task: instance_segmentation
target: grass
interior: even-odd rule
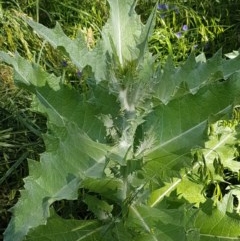
[[[38,160],[39,158],[39,153],[44,152],[44,147],[41,136],[46,129],[44,117],[38,115],[30,110],[30,104],[32,96],[24,91],[15,87],[12,78],[12,71],[10,67],[4,65],[0,65],[0,80],[1,78],[0,87],[0,194],[0,240],[2,239],[1,235],[9,222],[10,216],[7,210],[15,204],[19,194],[19,189],[21,189],[23,185],[22,179],[28,174],[27,162],[27,158]]]
[[[100,35],[100,30],[108,17],[108,5],[105,0],[96,0],[93,5],[91,0],[64,0],[60,1],[54,0],[50,3],[46,0],[37,1],[33,0],[18,0],[0,2],[0,49],[6,51],[17,52],[32,61],[39,61],[43,68],[59,76],[65,72],[67,80],[77,88],[81,87],[81,81],[77,75],[77,70],[70,64],[63,70],[62,62],[66,58],[46,44],[44,47],[42,42],[23,21],[20,16],[25,13],[46,26],[53,27],[57,21],[61,24],[65,32],[71,37],[75,37],[78,31],[84,32],[87,40],[91,46]],[[197,53],[204,52],[211,55],[222,46],[225,54],[239,48],[240,22],[240,12],[238,0],[221,0],[219,4],[205,0],[198,4],[193,1],[189,1],[183,5],[179,0],[173,4],[169,3],[167,9],[159,9],[156,22],[156,29],[150,41],[150,49],[154,54],[158,54],[159,61],[164,62],[169,54],[173,56],[176,64],[186,59],[190,52],[194,51]],[[46,130],[46,118],[32,111],[30,105],[33,97],[25,91],[14,86],[12,68],[0,63],[0,241],[3,237],[2,234],[8,223],[11,215],[8,211],[16,202],[23,186],[23,178],[28,175],[27,158],[39,161],[39,154],[44,151],[44,144],[42,140],[42,135]],[[137,12],[141,14],[144,23],[156,1],[138,0]],[[183,25],[189,26],[186,32],[182,30]],[[182,32],[181,38],[176,37],[177,32]],[[43,51],[39,57],[41,47]],[[214,12],[213,7],[208,4],[214,4]]]
[[[214,1],[188,1],[183,3],[182,1],[170,1],[159,4],[156,23],[156,29],[150,41],[150,49],[153,53],[158,54],[160,61],[165,62],[168,55],[169,57],[170,54],[176,63],[186,60],[190,53],[194,51],[197,55],[203,52],[209,57],[211,56],[222,47],[224,53],[230,52],[234,49],[238,49],[240,46],[239,36],[240,24],[240,7],[237,0],[228,0],[226,1],[220,1],[217,3]],[[143,21],[150,13],[149,2],[142,0],[143,5],[140,5],[138,11],[143,14]],[[187,30],[183,31],[183,26],[188,26]],[[153,5],[157,1],[152,1]]]

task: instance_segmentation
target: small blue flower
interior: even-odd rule
[[[160,10],[168,10],[169,7],[168,4],[162,3],[164,4],[158,4],[157,9]]]
[[[182,37],[182,33],[181,32],[177,32],[175,35],[178,39]]]
[[[185,31],[189,30],[188,29],[188,26],[186,24],[182,26],[182,30]]]

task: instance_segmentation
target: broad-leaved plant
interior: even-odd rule
[[[13,66],[17,85],[30,91],[35,96],[33,108],[47,116],[48,131],[44,136],[46,151],[41,154],[40,161],[28,160],[29,176],[24,179],[25,184],[18,202],[12,210],[12,218],[5,232],[4,241],[51,241],[114,241],[134,240],[139,241],[191,241],[240,240],[240,191],[238,183],[232,184],[226,180],[226,170],[238,174],[240,169],[238,153],[238,132],[240,84],[240,57],[228,60],[224,59],[220,50],[209,61],[202,55],[196,57],[192,54],[183,65],[175,67],[170,57],[164,66],[160,66],[153,55],[148,50],[148,40],[154,30],[156,7],[144,25],[135,11],[136,0],[108,0],[110,7],[110,17],[101,32],[101,39],[90,49],[81,33],[74,40],[66,36],[58,23],[53,30],[26,18],[26,20],[35,32],[71,59],[72,63],[82,72],[90,68],[91,72],[86,80],[86,88],[82,92],[68,84],[61,78],[48,73],[36,63],[29,62],[17,54],[13,55],[1,52],[0,56],[3,61]],[[82,207],[87,215],[83,218],[67,219],[60,216],[54,208],[56,203],[63,200],[78,200],[83,203]],[[224,193],[221,184],[227,184]]]

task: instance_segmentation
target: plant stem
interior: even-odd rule
[[[39,22],[39,0],[36,0],[36,22]]]

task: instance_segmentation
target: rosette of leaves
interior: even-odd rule
[[[16,84],[32,92],[35,97],[33,108],[47,116],[48,124],[48,131],[44,136],[46,151],[42,153],[40,163],[29,159],[29,176],[24,179],[25,185],[18,202],[12,210],[13,215],[5,234],[5,241],[36,240],[87,240],[162,240],[166,241],[183,240],[238,240],[240,236],[239,225],[239,214],[234,206],[233,197],[238,195],[237,189],[231,190],[221,198],[207,197],[202,191],[207,180],[217,180],[221,172],[215,172],[216,164],[211,170],[212,160],[211,155],[202,151],[202,159],[196,154],[192,156],[192,149],[198,147],[208,150],[216,151],[230,142],[228,149],[234,148],[236,129],[224,140],[206,142],[209,121],[228,117],[237,103],[240,92],[239,57],[229,60],[223,59],[220,51],[207,61],[202,55],[195,58],[192,54],[182,66],[176,68],[170,58],[163,67],[158,65],[156,58],[148,50],[148,40],[154,28],[156,7],[144,26],[135,11],[135,1],[127,0],[108,0],[110,7],[110,17],[100,33],[102,37],[90,51],[81,34],[73,40],[66,36],[58,24],[54,29],[49,29],[26,18],[29,25],[41,36],[51,44],[65,53],[82,73],[90,66],[92,73],[87,80],[87,89],[81,93],[57,77],[46,72],[39,66],[24,59],[18,55],[11,55],[1,52],[0,58],[14,67]],[[62,200],[77,200],[85,204],[86,217],[71,219],[58,216],[53,204]]]

